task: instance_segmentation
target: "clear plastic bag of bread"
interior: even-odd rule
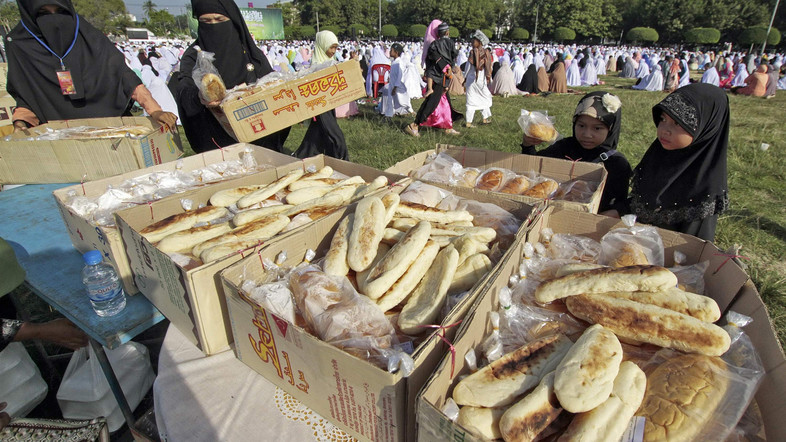
[[[551,178],[531,172],[531,173],[527,175],[530,181],[530,185],[529,188],[520,194],[534,198],[541,199],[553,198],[559,189],[559,182]]]
[[[519,126],[528,137],[534,138],[550,144],[557,140],[558,133],[551,118],[545,112],[522,110],[518,122]]]
[[[431,185],[421,181],[413,181],[400,195],[401,201],[424,205],[430,207],[436,207],[447,197],[452,195],[451,192],[433,185]]]
[[[578,179],[574,179],[560,184],[558,191],[555,195],[555,199],[559,200],[582,203],[585,204],[591,202],[592,198],[598,187],[598,183],[590,182]]]
[[[523,221],[506,210],[492,203],[486,203],[468,199],[460,199],[454,208],[449,210],[465,210],[473,216],[473,225],[477,227],[487,227],[495,230],[497,233],[495,241],[504,251],[511,245]],[[438,208],[446,209],[441,202]],[[451,198],[445,198],[444,202]]]
[[[710,264],[708,260],[703,261],[692,265],[684,265],[688,257],[683,253],[675,250],[674,257],[674,266],[668,269],[677,276],[678,282],[678,287],[682,290],[702,295],[704,294],[705,288],[704,276]]]
[[[460,187],[474,188],[478,177],[482,173],[481,169],[473,167],[465,167],[458,173],[454,180],[451,181],[450,184]]]
[[[509,180],[517,176],[517,174],[510,170],[502,168],[488,168],[490,169],[483,170],[477,178],[474,187],[479,190],[483,190],[495,192],[499,192]]]
[[[289,284],[298,310],[320,339],[358,357],[365,359],[381,368],[398,370],[403,357],[394,327],[385,315],[372,300],[357,293],[348,278],[326,275],[318,265],[308,265],[296,269],[289,275]]]
[[[725,440],[735,429],[740,419],[752,401],[765,371],[751,340],[742,329],[752,318],[730,311],[726,316],[727,324],[724,328],[731,336],[731,347],[722,357],[711,357],[695,354],[688,354],[666,349],[659,351],[643,368],[647,376],[647,389],[641,406],[635,415],[646,417],[644,440],[661,440],[665,434],[676,440]]]
[[[197,47],[197,56],[195,65],[192,72],[192,78],[200,93],[200,97],[204,102],[209,103],[215,102],[223,100],[226,95],[226,87],[217,69],[214,65],[215,55],[214,53],[204,51]]]
[[[626,227],[610,230],[601,240],[601,255],[599,260],[600,264],[616,268],[637,265],[651,265],[664,266],[664,248],[661,236],[655,227],[637,224],[635,215],[626,215],[622,217],[622,221]]]
[[[410,172],[411,177],[417,179],[447,184],[451,184],[457,181],[463,175],[463,166],[453,157],[443,152],[433,156],[431,156],[427,159],[423,166]]]
[[[597,241],[591,238],[585,236],[565,233],[552,234],[549,239],[547,249],[551,257],[555,259],[567,259],[591,263],[597,263],[599,259],[601,251],[601,244]]]

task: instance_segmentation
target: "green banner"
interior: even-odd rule
[[[282,14],[282,9],[262,8],[240,8],[242,14],[251,33],[256,40],[282,40],[285,38]]]

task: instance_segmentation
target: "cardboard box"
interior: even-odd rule
[[[12,126],[13,122],[12,116],[16,105],[15,100],[2,89],[0,92],[0,128],[5,128],[5,126]],[[12,127],[8,132],[4,131],[0,133],[0,137],[4,137],[13,133]]]
[[[359,62],[355,60],[350,60],[313,73],[301,79],[289,81],[282,84],[273,86],[241,99],[222,104],[219,110],[215,110],[214,114],[226,131],[238,141],[247,142],[255,140],[327,111],[354,100],[365,96],[365,86]]]
[[[150,118],[140,117],[115,117],[105,118],[53,121],[30,129],[12,134],[10,141],[0,141],[0,183],[11,184],[34,183],[70,183],[100,179],[175,160],[182,155],[182,146],[178,134],[167,131]],[[45,132],[47,128],[58,129],[81,126],[108,127],[124,125],[139,125],[151,128],[151,133],[138,139],[123,137],[107,139],[87,139],[44,141],[25,141],[26,138]]]
[[[307,249],[316,250],[316,257],[323,257],[329,248],[334,233],[345,212],[354,210],[350,208],[316,222],[312,228],[262,246],[258,254],[228,268],[221,273],[235,340],[237,358],[337,426],[360,440],[389,441],[413,440],[415,436],[415,396],[447,349],[434,330],[412,355],[415,363],[414,373],[406,377],[399,373],[390,373],[318,339],[297,326],[289,323],[251,301],[239,289],[244,279],[260,279],[264,272],[260,260],[266,258],[274,259],[282,250],[287,252],[287,265],[295,265],[302,261]],[[485,284],[496,272],[496,266],[486,276],[478,281],[472,291],[441,322],[442,327],[453,324],[462,319]],[[486,195],[475,195],[477,200],[496,203],[523,220],[527,219],[532,208],[524,204]],[[451,340],[457,327],[446,328],[446,339]],[[526,225],[522,224],[521,231],[526,231]]]
[[[210,355],[225,350],[233,341],[220,279],[218,273],[256,250],[249,250],[188,270],[179,265],[141,236],[138,231],[154,222],[184,211],[179,198],[190,198],[195,204],[205,204],[214,193],[220,190],[254,184],[270,183],[293,169],[330,166],[335,170],[348,175],[360,175],[368,182],[381,175],[386,175],[392,184],[405,177],[387,173],[368,167],[320,155],[256,174],[213,185],[183,194],[178,198],[169,198],[154,203],[150,206],[139,206],[119,211],[115,215],[116,220],[125,248],[136,286],[182,333],[206,354]],[[290,235],[301,229],[308,229],[311,223],[279,236]]]
[[[600,184],[589,203],[582,203],[557,200],[552,200],[551,205],[581,212],[597,213],[608,174],[602,164],[579,162],[511,153],[467,147],[437,144],[436,149],[427,151],[421,152],[399,162],[387,169],[388,172],[407,175],[424,165],[431,154],[445,153],[456,159],[465,167],[473,167],[481,169],[496,167],[508,169],[517,173],[534,172],[556,180],[561,183],[572,179],[579,179]],[[480,193],[493,193],[511,199],[533,205],[538,204],[542,199],[519,195],[514,195],[475,189]],[[451,189],[457,186],[446,186]]]
[[[6,91],[7,78],[8,64],[6,63],[0,63],[0,93],[5,93]]]
[[[763,416],[768,440],[786,440],[786,427],[782,422],[783,409],[786,405],[786,360],[775,335],[765,307],[754,286],[744,271],[732,261],[723,264],[726,259],[713,244],[691,236],[659,229],[663,239],[667,266],[673,265],[673,251],[678,250],[687,255],[687,264],[710,260],[709,269],[720,269],[716,274],[711,270],[705,273],[705,293],[714,298],[724,314],[730,309],[752,317],[755,321],[744,329],[753,342],[764,365],[766,374],[755,398]],[[488,317],[489,311],[497,311],[499,307],[498,295],[501,288],[508,284],[508,278],[517,271],[522,260],[524,243],[520,242],[502,265],[496,278],[492,280],[457,333],[455,376],[450,377],[450,359],[444,358],[421,392],[418,402],[419,441],[450,440],[474,441],[479,439],[465,429],[449,420],[441,411],[459,376],[469,373],[462,356],[477,346],[492,330]],[[534,242],[539,240],[541,229],[551,227],[555,233],[570,233],[587,236],[598,240],[611,229],[623,226],[618,219],[561,210],[549,210],[532,224],[527,240]]]
[[[258,146],[241,143],[226,147],[222,150],[214,150],[184,158],[178,162],[171,162],[111,177],[66,187],[53,192],[56,203],[65,223],[73,246],[82,253],[93,249],[100,250],[107,261],[114,266],[122,280],[126,293],[132,295],[139,292],[133,281],[133,277],[126,253],[117,228],[96,226],[67,207],[66,202],[71,191],[94,199],[106,192],[108,186],[116,186],[127,180],[156,172],[173,171],[178,167],[185,173],[203,168],[209,165],[234,160],[240,160],[243,152],[250,147],[258,165],[268,165],[272,168],[299,161],[294,157],[278,153]],[[179,200],[180,195],[174,197]]]

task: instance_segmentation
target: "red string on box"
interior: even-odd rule
[[[152,202],[149,202],[148,200],[147,205],[149,206],[150,210],[151,220],[155,219],[154,218],[153,210],[152,206]]]
[[[575,164],[579,161],[581,161],[581,158],[575,159],[571,158],[571,157],[566,155],[566,156],[564,157],[573,162],[572,163],[570,173],[570,178],[571,180],[574,179],[573,173],[574,173]]]
[[[262,257],[261,255],[261,251],[260,249],[257,253],[260,263],[264,272],[265,269],[264,266],[264,262]]]
[[[84,185],[85,181],[87,177],[87,174],[84,174],[82,177],[80,184],[83,191],[83,196],[86,196],[86,193]]]
[[[712,274],[714,275],[718,273],[723,266],[730,260],[735,258],[740,259],[751,260],[748,257],[740,255],[721,253],[715,253],[714,256],[719,256],[726,257],[726,258],[715,270]]]
[[[452,324],[444,326],[438,325],[421,325],[417,327],[438,329],[440,331],[436,334],[440,339],[448,345],[449,350],[451,354],[451,373],[450,377],[453,378],[455,366],[456,352],[455,346],[453,345],[451,341],[446,338],[445,333],[446,330],[460,324],[463,320],[460,320]]]
[[[462,167],[466,167],[465,165],[465,161],[466,147],[463,147],[462,152],[462,159],[461,163]]]
[[[224,152],[223,147],[218,144],[215,140],[214,138],[210,138],[220,151],[222,156],[222,161],[225,161],[224,156]]]

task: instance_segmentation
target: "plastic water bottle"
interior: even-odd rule
[[[104,317],[113,316],[123,310],[126,305],[126,298],[118,276],[113,267],[109,264],[103,262],[103,257],[101,252],[97,250],[92,250],[83,254],[83,258],[86,264],[82,271],[82,280],[86,287],[89,298],[93,308],[98,315]]]

